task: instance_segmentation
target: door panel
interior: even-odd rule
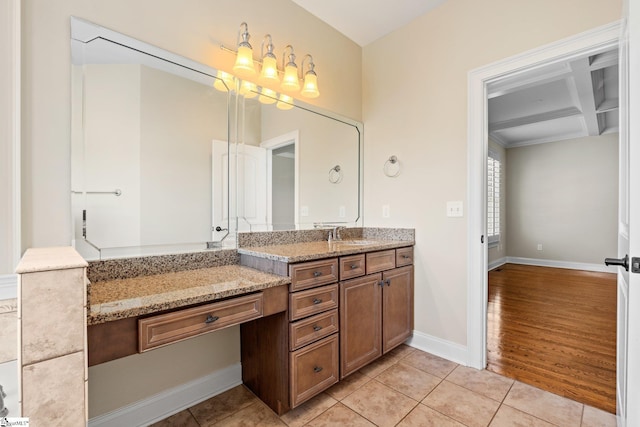
[[[385,284],[383,288],[383,354],[399,345],[412,335],[413,327],[413,321],[414,317],[413,312],[413,266],[407,266],[391,270],[383,273],[383,281]]]

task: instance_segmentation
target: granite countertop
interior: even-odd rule
[[[236,296],[290,283],[290,278],[261,272],[254,269],[238,265],[225,265],[210,268],[206,268],[130,278],[95,282],[88,285],[88,309],[87,324],[93,325],[115,320],[137,316],[174,308]]]
[[[351,255],[366,252],[397,248],[411,246],[415,243],[413,240],[391,240],[352,239],[341,241],[333,241],[330,243],[326,241],[316,241],[300,243],[244,247],[238,248],[238,253],[278,261],[290,263],[308,261],[338,256]]]

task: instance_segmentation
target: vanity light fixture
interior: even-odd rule
[[[280,94],[280,95],[277,102],[276,107],[281,110],[289,110],[293,108],[294,106],[294,101],[292,97],[288,95],[284,94]]]
[[[220,91],[225,92],[229,91],[234,90],[235,86],[235,78],[233,75],[219,69],[216,74],[216,78],[213,84],[214,88]]]
[[[272,104],[277,102],[277,100],[278,94],[274,91],[268,88],[262,87],[260,95],[258,99],[260,103],[267,104]]]
[[[284,50],[283,55],[283,63],[284,74],[281,86],[282,89],[286,91],[300,91],[300,86],[298,74],[298,69],[295,60],[296,56],[291,45],[287,45]],[[288,61],[285,66],[285,60],[287,56],[287,50],[289,50]]]
[[[241,22],[238,34],[238,47],[236,61],[233,67],[234,72],[241,77],[254,77],[256,73],[253,60],[253,54],[252,47],[249,43],[250,35],[248,31],[248,26],[246,22]],[[242,41],[240,41],[240,37],[242,37]]]
[[[319,92],[317,82],[317,75],[314,70],[315,66],[312,56],[308,53],[303,59],[301,66],[302,72],[304,73],[305,60],[309,59],[308,65],[309,69],[304,75],[304,80],[301,95],[310,98],[315,98],[319,96]]]
[[[277,59],[273,51],[274,47],[272,42],[271,35],[267,33],[263,40],[261,48],[262,66],[259,81],[262,84],[279,84],[280,80],[277,67]],[[267,51],[268,52],[264,53],[265,42],[268,38]]]
[[[246,80],[242,80],[240,84],[239,94],[243,95],[246,99],[256,98],[254,97],[258,96],[258,88],[256,84],[250,81]]]
[[[303,59],[299,75],[294,50],[291,45],[287,45],[283,51],[282,64],[282,70],[279,71],[271,35],[266,33],[261,46],[261,58],[255,61],[262,65],[258,76],[254,64],[252,47],[249,43],[250,36],[247,23],[242,21],[238,34],[237,50],[233,50],[221,45],[221,49],[236,55],[236,59],[233,69],[235,76],[243,80],[238,92],[248,98],[257,92],[256,82],[263,86],[262,92],[267,96],[258,98],[265,103],[275,103],[278,99],[278,93],[264,86],[274,87],[278,84],[282,91],[288,93],[299,92],[303,97],[316,98],[319,94],[315,64],[311,55],[307,54]],[[219,90],[235,89],[233,82],[229,83],[221,74],[228,74],[220,71],[217,76],[227,84],[228,88],[221,82],[217,81],[213,85]],[[303,82],[301,91],[300,81]]]

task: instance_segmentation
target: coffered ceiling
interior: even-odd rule
[[[581,57],[554,64],[502,79],[488,86],[489,137],[506,148],[588,136],[595,136],[618,131],[618,50],[611,50],[594,55]]]

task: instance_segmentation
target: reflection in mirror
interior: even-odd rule
[[[361,124],[327,113],[297,101],[293,108],[284,110],[273,104],[260,103],[257,99],[244,99],[243,133],[237,146],[238,172],[237,226],[239,231],[283,230],[311,228],[318,225],[339,224],[353,226],[361,225],[360,211],[361,201]]]
[[[208,242],[221,242],[229,231],[228,189],[222,187],[228,184],[229,94],[213,88],[216,70],[79,19],[72,19],[72,209],[75,246],[85,258],[90,259],[197,250],[205,250]]]

